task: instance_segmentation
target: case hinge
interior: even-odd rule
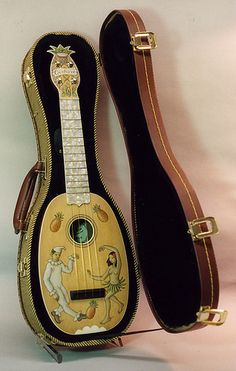
[[[149,50],[157,48],[157,44],[155,35],[153,32],[145,31],[143,32],[137,32],[133,35],[131,36],[131,40],[130,44],[133,46],[133,50],[136,51],[142,51]]]
[[[193,221],[189,222],[188,223],[189,228],[188,233],[191,234],[193,241],[206,238],[218,233],[219,231],[218,227],[214,218],[215,217],[204,217],[202,218],[194,219]],[[201,225],[202,227],[204,226],[206,230],[202,230]]]
[[[203,306],[197,314],[197,322],[200,322],[204,324],[209,325],[219,326],[225,323],[225,321],[227,317],[228,312],[226,310],[216,309],[212,309],[208,306]],[[214,317],[213,319],[209,319],[209,318],[212,314]]]
[[[17,270],[21,278],[26,277],[27,274],[28,264],[26,256],[23,260],[24,261],[20,261],[17,267]]]

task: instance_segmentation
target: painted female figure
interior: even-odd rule
[[[90,275],[92,279],[105,282],[106,293],[105,298],[105,314],[104,318],[101,322],[101,324],[105,324],[111,320],[110,313],[111,305],[111,301],[118,305],[118,313],[122,312],[124,305],[117,297],[116,294],[120,291],[125,287],[125,279],[120,277],[121,265],[121,261],[119,252],[117,248],[112,246],[104,245],[99,248],[100,252],[105,250],[109,251],[107,262],[108,268],[104,274],[100,276],[101,275],[96,275],[92,274],[90,270],[87,270],[88,274]]]

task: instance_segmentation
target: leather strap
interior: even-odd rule
[[[44,170],[44,162],[38,160],[35,165],[30,169],[25,178],[21,187],[18,198],[16,204],[13,219],[13,224],[16,235],[17,234],[25,229],[26,225],[26,220],[28,212],[31,202],[34,191],[37,178],[38,174]]]

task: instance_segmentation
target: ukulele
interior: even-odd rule
[[[37,170],[39,174],[39,190],[23,224],[19,252],[19,291],[22,308],[28,322],[38,336],[43,337],[47,342],[67,346],[82,346],[99,344],[109,341],[128,328],[136,312],[138,287],[137,278],[137,266],[128,230],[122,214],[106,188],[98,165],[95,121],[98,91],[98,59],[92,47],[82,38],[75,34],[47,34],[36,43],[24,61],[24,87],[32,115],[35,119],[36,136],[38,140],[39,158],[42,168]],[[42,108],[35,114],[35,104]],[[28,180],[28,184],[36,183]]]

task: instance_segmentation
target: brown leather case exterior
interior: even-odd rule
[[[122,51],[119,56],[119,48],[126,47],[129,51],[132,61],[138,90],[135,94],[139,95],[140,103],[137,99],[137,104],[141,103],[148,131],[154,151],[164,171],[174,187],[181,204],[186,219],[186,223],[204,217],[200,204],[194,190],[176,159],[169,144],[161,115],[156,92],[150,50],[131,51],[133,46],[124,44],[121,36],[114,36],[114,44],[112,38],[112,24],[116,22],[114,29],[116,35],[129,34],[129,41],[138,32],[146,31],[143,21],[134,10],[115,10],[108,16],[103,25],[100,37],[100,45],[101,59],[105,76],[115,104],[128,148],[131,170],[132,194],[132,209],[134,224],[134,231],[138,256],[142,257],[141,251],[148,248],[142,245],[139,240],[141,234],[149,233],[148,229],[144,230],[141,223],[137,224],[137,210],[141,207],[135,197],[136,188],[135,183],[136,173],[133,164],[134,158],[129,146],[129,132],[128,125],[121,110],[121,104],[118,100],[116,94],[118,88],[109,73],[112,68],[113,53],[118,55],[117,59],[122,60]],[[199,311],[203,308],[217,308],[219,292],[219,286],[217,268],[212,245],[210,237],[193,240],[189,234],[190,246],[193,251],[193,258],[196,262],[200,284]],[[196,313],[195,319],[190,323],[185,322],[185,317],[174,326],[171,320],[163,319],[159,312],[158,300],[164,303],[166,297],[174,294],[166,290],[165,294],[159,299],[155,293],[155,287],[149,288],[148,283],[148,275],[157,275],[156,283],[165,287],[165,281],[159,282],[157,272],[151,271],[145,266],[146,262],[139,260],[144,285],[149,302],[155,316],[163,328],[170,332],[180,332],[204,327],[206,323],[200,321]],[[174,312],[185,303],[178,302],[172,309],[168,308],[171,318],[171,311]],[[155,247],[155,258],[158,258],[158,243],[153,239]],[[181,241],[176,241],[173,250],[181,249]],[[170,256],[162,261],[168,270]],[[201,231],[207,230],[207,226],[203,223],[200,227]],[[158,224],[155,233],[160,235],[164,231],[158,230]],[[175,281],[175,271],[170,279]],[[212,320],[213,315],[209,314],[208,321]],[[119,70],[119,62],[117,62],[116,71]],[[185,238],[189,231],[184,230]],[[127,86],[123,86],[124,94]],[[110,31],[109,40],[107,35]],[[168,275],[173,274],[169,271]],[[155,172],[152,177],[155,178]]]

